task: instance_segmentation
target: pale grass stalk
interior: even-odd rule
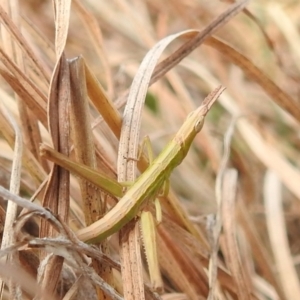
[[[215,299],[218,292],[216,288],[217,286],[218,259],[219,244],[219,240],[222,228],[222,207],[223,199],[222,188],[224,177],[229,159],[230,155],[230,149],[235,127],[238,118],[233,118],[225,134],[224,139],[224,150],[223,155],[217,176],[216,180],[215,189],[217,205],[218,205],[217,213],[212,215],[208,215],[207,220],[207,224],[208,232],[210,240],[211,248],[211,254],[209,264],[209,291],[208,300],[212,300]]]
[[[223,200],[222,207],[222,212],[225,244],[224,253],[225,258],[228,268],[235,283],[237,291],[237,296],[239,300],[251,300],[251,282],[249,282],[244,268],[241,256],[240,249],[238,245],[237,236],[237,229],[235,217],[235,207],[237,187],[237,179],[238,177],[237,170],[233,169],[227,169],[224,175],[224,181],[222,187],[222,196]]]
[[[11,175],[10,187],[10,191],[14,194],[19,194],[20,185],[21,177],[22,157],[23,151],[23,143],[22,134],[18,125],[16,121],[12,116],[8,110],[1,104],[1,109],[3,114],[9,122],[13,128],[15,133],[15,141],[14,154]],[[11,201],[8,201],[4,228],[1,249],[5,248],[13,244],[14,242],[13,224],[17,216],[17,204]],[[4,285],[2,280],[0,280],[1,289],[0,293],[2,298],[2,296]],[[7,261],[13,259],[6,256],[5,260]]]
[[[253,283],[257,290],[259,290],[261,294],[262,294],[268,298],[268,299],[275,300],[280,300],[280,299],[273,286],[261,277],[259,276],[254,276],[253,279]]]
[[[274,256],[275,262],[280,280],[287,299],[292,300],[296,300],[300,299],[300,287],[297,272],[292,257],[287,236],[286,222],[284,218],[284,214],[282,192],[282,187],[279,176],[271,170],[268,170],[265,177],[264,186],[264,199],[268,231],[272,250]]]
[[[267,11],[271,17],[273,21],[281,31],[284,37],[287,41],[294,59],[295,65],[297,66],[298,70],[299,72],[300,70],[300,55],[299,51],[300,45],[300,39],[299,32],[296,26],[292,22],[292,21],[289,17],[285,12],[282,4],[274,3],[267,5]]]

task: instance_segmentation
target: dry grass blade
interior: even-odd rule
[[[85,69],[87,89],[90,98],[92,102],[98,111],[101,115],[117,138],[121,137],[120,136],[122,120],[120,115],[118,111],[113,104],[111,100],[107,97],[105,92],[103,88],[99,83],[97,79],[90,69],[85,65]]]
[[[244,133],[244,138],[248,141],[250,148],[256,153],[257,157],[261,159],[263,163],[271,169],[275,171],[279,175],[281,179],[290,190],[292,192],[300,199],[300,188],[298,184],[298,178],[300,181],[300,174],[299,170],[292,165],[273,147],[265,142],[263,138],[256,129],[242,120],[240,120],[238,128]]]
[[[31,62],[34,66],[38,73],[43,76],[45,81],[49,82],[50,79],[48,74],[45,71],[42,65],[42,64],[37,57],[33,52],[29,46],[27,42],[16,26],[12,21],[8,15],[0,5],[0,17],[2,22],[5,26],[8,31],[10,31],[11,35],[13,36],[13,40],[19,45],[22,50],[22,53],[27,55],[27,57]]]
[[[69,68],[63,56],[59,64],[58,64],[52,80],[49,104],[49,126],[54,146],[57,150],[67,155],[69,154],[69,120],[64,117],[69,114],[69,109],[68,105],[70,100]],[[48,183],[43,200],[43,206],[50,208],[52,212],[60,214],[65,221],[67,220],[69,212],[69,172],[57,166],[53,166],[49,178]],[[58,256],[53,256],[48,263],[44,271],[44,275],[42,281],[42,288],[54,293],[57,287],[58,282],[63,263],[63,258]],[[54,236],[55,234],[47,222],[42,220],[40,230],[40,236],[43,237]]]
[[[239,67],[244,70],[245,74],[258,83],[265,91],[275,103],[288,112],[293,116],[299,121],[300,119],[300,111],[299,107],[294,99],[293,99],[286,93],[275,83],[271,80],[248,59],[236,50],[220,40],[212,37],[205,41],[205,43],[217,49],[224,55],[235,63]]]
[[[229,160],[231,144],[233,136],[235,124],[237,120],[235,117],[231,122],[225,134],[224,141],[224,151],[222,159],[220,164],[220,168],[216,180],[216,198],[218,206],[217,214],[208,216],[207,225],[208,233],[211,246],[211,255],[209,265],[209,286],[210,290],[209,293],[208,300],[212,300],[216,296],[215,292],[217,284],[218,257],[219,245],[219,240],[222,228],[222,205],[223,201],[222,196],[223,196],[222,191],[223,180],[226,172],[226,168]]]
[[[71,0],[61,1],[63,0],[54,0],[55,23],[55,47],[57,58],[60,58],[64,51],[68,35],[69,24],[70,20]]]
[[[49,221],[56,227],[56,230],[62,234],[66,235],[66,233],[60,222],[57,221],[57,220],[50,211],[44,208],[21,197],[11,193],[7,190],[1,186],[0,187],[0,193],[3,198],[7,200],[10,200],[17,204],[17,205],[22,207],[30,211],[34,211],[34,212],[44,216]]]
[[[114,85],[112,77],[112,73],[109,64],[108,58],[104,48],[103,42],[103,38],[101,30],[97,25],[97,20],[95,16],[90,12],[77,0],[71,2],[75,7],[82,20],[83,25],[87,27],[87,32],[91,35],[91,39],[95,49],[102,64],[102,72],[104,69],[106,79],[107,87],[107,91],[110,98],[114,96]]]
[[[1,263],[0,266],[0,271],[1,277],[5,278],[8,280],[10,278],[14,278],[15,282],[27,293],[32,297],[36,296],[40,296],[43,295],[43,297],[47,297],[47,299],[52,300],[57,300],[57,298],[46,291],[42,291],[38,285],[37,284],[35,279],[26,272],[18,267],[16,267],[10,264],[5,264]]]
[[[152,77],[151,82],[155,82],[161,77],[168,71],[178,64],[181,60],[187,56],[201,44],[206,38],[210,36],[219,28],[234,17],[237,14],[244,9],[244,7],[248,4],[249,0],[242,0],[233,5],[227,10],[219,16],[208,26],[189,41],[182,46],[175,52],[165,60],[158,65],[156,70]]]
[[[41,121],[44,126],[47,127],[46,108],[47,99],[31,81],[17,66],[7,55],[0,47],[0,58],[2,62],[6,67],[10,71],[8,72],[0,67],[1,74],[7,81],[11,86],[16,93],[25,101],[27,105],[33,113],[37,118],[37,119]],[[11,76],[10,72],[11,73],[15,76]]]
[[[92,258],[96,259],[99,261],[101,261],[119,271],[120,271],[120,264],[101,252],[100,252],[94,247],[89,246],[79,241],[72,241],[54,238],[54,239],[48,238],[50,239],[42,239],[34,238],[29,241],[28,244],[31,247],[35,247],[40,248],[49,246],[53,246],[57,245],[57,246],[66,248],[68,250],[74,250],[87,255]],[[7,252],[11,251],[11,249],[7,249]],[[74,234],[71,238],[75,238]]]
[[[222,190],[223,196],[222,195],[223,201],[222,207],[223,223],[225,244],[226,244],[225,258],[234,280],[236,282],[238,299],[247,299],[251,300],[251,288],[245,276],[245,272],[239,251],[237,242],[236,237],[236,233],[234,213],[235,202],[237,182],[237,174],[236,170],[230,169],[225,172]]]
[[[2,106],[1,109],[4,114],[6,118],[11,124],[14,129],[15,133],[15,155],[13,161],[11,177],[10,184],[10,191],[15,194],[19,194],[21,175],[22,158],[23,150],[23,141],[21,132],[16,122],[7,110]],[[14,244],[15,240],[13,234],[13,224],[17,216],[17,205],[9,200],[7,207],[2,239],[1,248],[2,249]],[[11,265],[17,264],[18,258],[15,254],[11,254],[6,257],[6,262],[10,262]],[[2,281],[0,281],[0,294],[2,298],[3,290],[4,286]],[[10,282],[10,293],[11,297],[15,297],[14,292]]]
[[[193,277],[194,273],[193,266],[186,260],[182,251],[176,247],[171,247],[175,244],[172,241],[168,240],[169,236],[166,231],[159,227],[158,244],[159,250],[160,248],[159,255],[160,265],[164,274],[172,280],[172,284],[181,290],[184,290],[185,294],[191,299],[197,299],[198,292],[203,293],[208,292],[201,289],[206,289],[206,287],[200,283],[203,281],[197,276]],[[187,268],[181,268],[184,264]],[[177,275],[175,276],[170,272],[173,272]],[[196,286],[194,281],[198,281]],[[193,278],[193,282],[189,281]]]
[[[32,140],[34,136],[38,142],[40,136],[36,122],[30,118],[31,114],[27,109],[25,104],[17,98],[18,102],[18,106],[21,122],[21,130],[14,119],[6,111],[7,118],[14,128],[16,140],[15,143],[15,155],[12,167],[12,175],[10,185],[10,190],[14,193],[19,194],[21,175],[21,169],[23,149],[23,135],[25,140]],[[9,200],[7,207],[7,212],[2,243],[1,247],[13,244],[15,239],[13,235],[13,223],[17,215],[17,205]],[[7,57],[7,61],[16,61],[20,67],[21,70],[24,71],[24,62],[22,52],[16,45],[10,35],[1,27],[1,34],[3,41],[4,39],[3,48],[9,53],[10,58]],[[0,6],[1,18],[5,20],[6,28],[8,31],[13,27],[13,32],[16,32],[19,25],[19,17],[14,13],[13,8],[17,10],[18,6],[17,5],[13,6],[9,3],[6,3],[11,19],[6,14]],[[8,286],[10,297],[15,299],[20,291],[20,287],[15,284],[11,279]],[[18,253],[12,253],[8,256],[8,260],[13,265],[18,265],[20,262]],[[37,153],[35,143],[30,143],[30,150],[35,156]],[[1,281],[1,299],[3,294],[3,285]],[[5,73],[4,69],[2,73],[3,75]],[[2,56],[6,56],[3,52]],[[13,22],[17,25],[16,27]]]
[[[75,156],[77,161],[94,169],[96,169],[97,164],[96,159],[95,150],[89,115],[87,92],[85,81],[84,63],[80,58],[69,61],[72,94],[71,101],[71,117],[73,132],[73,139],[75,150]],[[83,203],[83,207],[86,225],[89,225],[96,221],[100,216],[105,214],[106,210],[105,202],[102,201],[102,194],[97,191],[90,183],[90,182],[84,179],[79,179]],[[112,286],[114,282],[111,269],[99,261],[93,260],[92,263],[97,274],[106,282]],[[107,243],[103,242],[100,248],[103,253],[108,254],[109,252]],[[101,289],[97,289],[98,297],[102,299],[106,297]]]
[[[283,9],[279,4],[274,4],[276,5],[269,5],[268,10],[269,13],[272,18],[283,34],[286,38],[288,42],[289,47],[291,48],[291,52],[294,57],[294,61],[299,71],[300,70],[300,66],[299,61],[300,58],[298,48],[299,50],[300,42],[299,36],[297,30],[297,29],[286,14]]]
[[[279,299],[287,299],[283,293],[282,288],[279,284],[277,277],[273,269],[273,263],[267,252],[259,235],[249,213],[246,209],[243,204],[240,203],[239,208],[239,222],[243,228],[251,246],[254,258],[257,262],[263,276],[272,286],[276,291]]]
[[[36,183],[42,182],[45,179],[46,175],[45,171],[43,169],[39,163],[33,155],[28,149],[24,148],[23,151],[24,151],[23,156],[23,165],[25,165],[28,171]],[[3,114],[2,110],[0,110],[0,125],[1,131],[5,139],[12,149],[14,146],[15,137],[13,128],[10,123],[7,120]]]
[[[294,265],[294,263],[291,258],[288,242],[286,235],[286,230],[284,217],[282,213],[282,197],[281,184],[278,177],[274,173],[268,172],[265,179],[264,195],[265,201],[267,222],[270,240],[278,273],[281,279],[282,285],[287,299],[295,300],[300,297],[300,287],[297,274]]]
[[[45,249],[59,255],[59,257],[63,257],[68,260],[73,264],[74,260],[78,263],[78,267],[81,271],[83,270],[85,275],[93,282],[107,293],[113,299],[118,300],[122,299],[109,285],[92,270],[85,265],[82,261],[81,252],[85,247],[81,246],[80,241],[79,243],[80,251],[78,251],[79,257],[77,253],[69,254],[67,253],[70,251],[74,252],[74,244],[71,248],[69,243],[65,242],[47,240],[39,239],[41,240],[31,241],[30,245],[38,246],[39,242]],[[61,221],[54,217],[52,213],[40,206],[33,203],[29,202],[22,198],[13,194],[6,190],[0,187],[0,195],[6,199],[8,199],[12,201],[18,205],[23,207],[34,213],[32,214],[38,214],[46,218],[56,229],[56,230],[66,238],[69,237],[74,240],[74,234],[73,236]],[[31,214],[27,214],[20,219],[19,222],[23,222],[21,228],[31,216]],[[97,256],[98,261],[100,256],[94,253],[93,249],[86,249],[85,251],[92,256]],[[51,295],[50,289],[47,289],[45,294],[42,295],[47,297],[48,293]],[[35,288],[35,294],[40,290]],[[43,291],[45,288],[41,287],[40,291]],[[68,244],[70,250],[67,249]],[[47,259],[49,264],[51,261]],[[53,266],[57,267],[57,263]],[[114,263],[112,264],[115,266],[117,265]]]
[[[85,76],[82,59],[74,59],[69,62],[72,95],[71,100],[71,113],[70,117],[72,122],[72,132],[75,150],[75,160],[82,164],[86,165],[91,168],[96,169],[96,159],[90,120],[87,97],[87,92],[85,82]],[[83,204],[86,225],[89,225],[97,220],[98,216],[105,213],[105,209],[101,208],[101,201],[94,189],[90,186],[89,182],[83,180],[80,182],[84,206]]]

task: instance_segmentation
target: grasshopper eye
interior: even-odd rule
[[[200,117],[202,118],[199,118],[196,122],[194,126],[194,128],[197,133],[200,132],[201,128],[202,129],[204,122],[204,117]]]

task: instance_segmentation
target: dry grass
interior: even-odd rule
[[[2,299],[56,299],[123,299],[168,299],[300,299],[299,271],[300,165],[298,160],[300,108],[299,104],[300,58],[299,14],[300,8],[298,1],[250,1],[244,10],[236,15],[228,13],[235,4],[231,1],[139,1],[85,1],[73,0],[71,10],[69,1],[56,0],[55,18],[50,1],[24,1],[13,8],[14,1],[7,1],[11,13],[6,14],[0,6],[1,27],[0,66],[1,81],[0,96],[0,185],[21,197],[5,196],[14,201],[0,200],[0,231],[3,235],[2,242],[0,276],[5,283]],[[103,171],[113,178],[132,181],[137,169],[121,168],[122,157],[135,155],[139,138],[149,134],[156,155],[176,132],[189,112],[198,107],[205,96],[220,84],[227,88],[207,116],[204,128],[194,142],[186,159],[172,174],[170,194],[162,200],[163,220],[157,228],[158,257],[164,288],[160,295],[152,290],[147,265],[140,238],[138,221],[134,220],[117,234],[97,247],[91,247],[77,240],[73,233],[96,220],[117,201],[86,181],[51,163],[40,155],[39,144],[46,143],[73,160]],[[131,146],[134,150],[122,149],[127,142],[121,125],[124,104],[132,98],[139,101],[140,109],[134,112],[136,134]],[[155,45],[156,52],[146,61],[144,56]],[[140,171],[145,170],[145,162],[138,165]],[[6,8],[6,0],[0,3]]]

